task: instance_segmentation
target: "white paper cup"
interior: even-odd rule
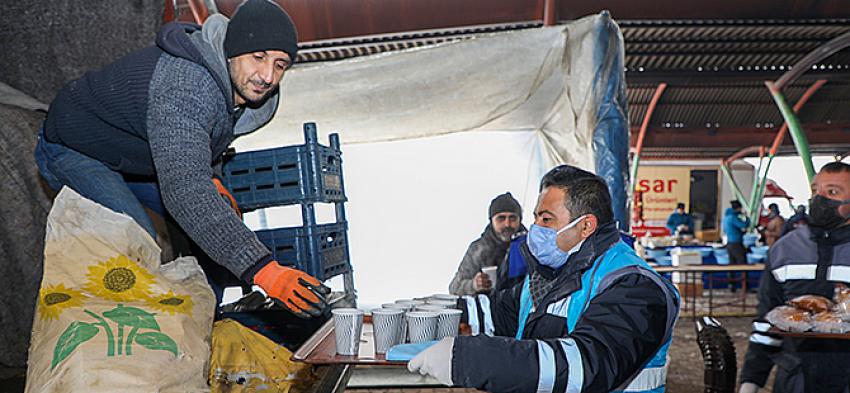
[[[457,308],[457,301],[455,300],[433,299],[429,299],[428,304],[434,305],[441,306],[445,308]]]
[[[408,336],[411,343],[416,343],[435,340],[438,320],[438,314],[434,312],[420,311],[415,311],[406,313],[406,318],[408,326]]]
[[[352,308],[341,308],[332,310],[334,325],[337,353],[341,355],[353,356],[358,354],[363,321],[363,311]]]
[[[456,302],[460,296],[448,294],[434,294],[430,296],[429,295],[429,299],[435,299],[452,301]]]
[[[492,284],[492,287],[495,288],[497,281],[497,273],[498,267],[496,266],[488,266],[490,267],[485,267],[481,269],[483,273],[487,274],[487,275],[490,280]]]
[[[425,301],[416,300],[402,299],[400,300],[396,300],[395,303],[398,304],[405,305],[409,310],[413,310],[417,306],[418,306],[426,304]]]
[[[413,306],[409,304],[389,303],[382,304],[382,308],[387,309],[401,310],[404,313],[409,311],[413,311]],[[406,318],[402,318],[402,324],[401,343],[405,343],[407,340],[407,323]]]
[[[446,309],[438,312],[438,320],[437,331],[435,339],[440,340],[447,337],[454,337],[458,334],[461,317],[463,312],[461,310],[453,309]]]
[[[417,306],[414,311],[423,311],[438,312],[446,309],[448,308],[442,305],[430,304],[424,304],[426,305]]]
[[[385,354],[391,347],[402,343],[404,336],[404,326],[405,312],[400,309],[389,309],[381,308],[372,310],[372,319],[374,339],[375,352],[381,354]]]

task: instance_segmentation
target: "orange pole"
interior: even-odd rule
[[[554,26],[557,22],[557,13],[556,0],[545,0],[544,7],[544,13],[543,18],[544,26]]]
[[[633,192],[635,185],[640,157],[644,140],[648,127],[649,122],[660,98],[667,86],[667,83],[660,83],[657,87],[655,92],[648,106],[642,122],[641,127],[636,144],[630,175],[630,179],[631,183],[629,193]]]
[[[635,154],[639,155],[642,149],[642,148],[650,119],[664,90],[666,89],[667,85],[666,83],[660,83],[657,88],[651,100],[644,117],[641,126],[636,146]]]

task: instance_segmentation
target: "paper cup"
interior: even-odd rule
[[[361,310],[350,308],[332,309],[334,325],[337,353],[341,355],[353,356],[358,354],[364,314]]]
[[[414,311],[423,311],[438,312],[447,309],[446,307],[442,305],[430,304],[424,304],[426,305],[417,306]]]
[[[445,308],[457,308],[457,301],[455,300],[433,299],[429,299],[428,304],[434,305],[441,306]]]
[[[438,318],[437,331],[435,339],[440,340],[447,337],[453,337],[457,336],[459,329],[459,325],[462,314],[462,310],[452,309],[446,309],[438,312]]]
[[[424,301],[417,300],[413,300],[404,299],[400,300],[396,300],[395,302],[396,304],[400,304],[406,306],[410,310],[416,309],[415,308],[415,307],[426,304]]]
[[[383,308],[372,310],[372,318],[375,352],[381,354],[385,354],[389,348],[402,343],[404,336],[404,326],[405,312],[400,309],[388,309]]]
[[[384,303],[381,308],[388,309],[400,310],[404,313],[409,311],[413,311],[413,306],[408,304],[390,303]],[[402,324],[401,343],[407,342],[407,323],[406,318],[402,318]]]
[[[438,320],[438,314],[434,312],[420,311],[415,311],[406,313],[406,318],[408,326],[408,335],[410,343],[416,343],[435,340]]]
[[[488,266],[490,267],[485,267],[481,269],[483,273],[487,274],[488,277],[492,284],[492,286],[494,289],[497,283],[497,273],[498,267],[496,266]]]
[[[448,294],[435,294],[430,296],[429,295],[429,299],[435,299],[452,301],[456,302],[460,296]]]

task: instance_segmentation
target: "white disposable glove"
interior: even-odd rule
[[[754,383],[750,382],[745,382],[740,385],[739,393],[757,393],[759,389],[759,386]]]
[[[423,375],[431,375],[440,382],[448,386],[453,386],[452,377],[452,355],[454,340],[453,336],[443,339],[437,343],[415,356],[408,364],[409,371],[413,372],[417,372]]]

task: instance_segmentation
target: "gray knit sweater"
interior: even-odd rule
[[[270,260],[270,252],[244,224],[218,194],[211,180],[213,173],[212,165],[220,142],[211,140],[211,136],[226,133],[225,146],[233,140],[235,134],[249,133],[270,120],[278,104],[278,92],[263,106],[257,109],[246,109],[235,125],[230,87],[228,73],[222,45],[227,23],[227,18],[218,15],[208,18],[201,31],[190,34],[190,40],[203,56],[207,66],[164,53],[158,62],[151,81],[147,117],[147,135],[164,205],[168,211],[191,238],[217,263],[227,268],[237,276],[250,281],[252,273]],[[218,73],[216,79],[211,72]]]

